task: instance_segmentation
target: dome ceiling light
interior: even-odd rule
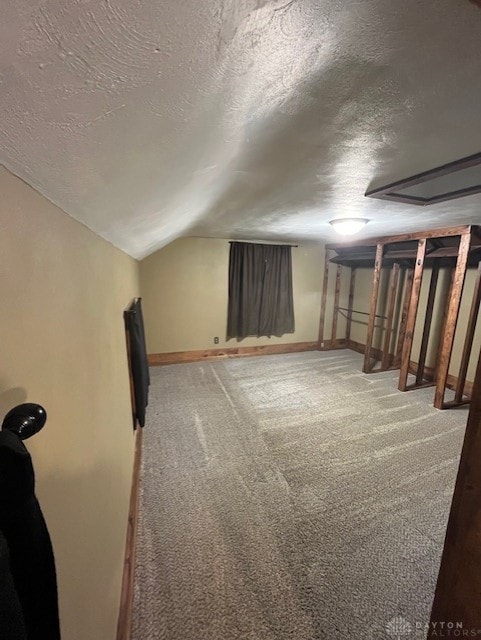
[[[352,235],[359,232],[369,221],[368,219],[364,218],[340,218],[338,219],[332,220],[329,222],[333,227],[335,231],[341,235]]]

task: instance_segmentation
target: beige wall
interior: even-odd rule
[[[140,276],[148,353],[158,353],[216,348],[316,341],[318,333],[324,252],[322,245],[314,244],[304,244],[292,249],[294,303],[296,330],[294,334],[287,334],[281,337],[263,338],[250,337],[238,342],[225,340],[227,316],[229,244],[227,240],[190,237],[179,239],[140,262]],[[214,336],[219,336],[219,344],[215,345],[213,341]]]
[[[32,401],[44,404],[49,415],[44,430],[25,443],[33,456],[37,481],[37,491],[51,534],[57,563],[63,640],[114,640],[118,610],[133,456],[133,440],[122,312],[133,296],[138,295],[138,263],[113,247],[73,220],[32,189],[0,167],[0,420],[8,409],[20,402]]]
[[[353,303],[353,309],[367,313],[370,311],[370,298],[372,289],[373,273],[373,269],[360,269],[356,269],[355,282],[355,293]],[[362,344],[366,343],[368,316],[360,314],[354,313],[352,318],[351,333],[351,339]]]
[[[336,333],[333,337],[333,317],[335,298],[335,291],[337,272],[337,265],[330,262],[328,273],[328,288],[327,292],[323,336],[325,340],[334,339],[343,339],[346,337],[347,319],[345,310],[348,306],[350,282],[350,269],[345,267],[341,268],[341,275],[339,301],[339,307],[343,308],[338,312]]]
[[[364,313],[353,313],[351,331],[351,339],[364,345],[366,343],[368,316],[370,309],[370,300],[372,291],[373,277],[373,268],[357,268],[355,278],[355,293],[353,303],[353,309]],[[378,314],[382,316],[387,297],[387,288],[389,281],[389,272],[384,268],[381,274],[379,298],[378,310]],[[381,348],[384,334],[382,320],[377,319],[373,338],[373,346],[377,348]]]

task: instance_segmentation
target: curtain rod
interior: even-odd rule
[[[248,244],[265,244],[268,246],[288,246],[294,248],[298,248],[299,245],[294,245],[286,243],[276,243],[256,242],[249,242],[237,240],[232,240],[234,241],[229,241],[229,245],[235,242],[239,243]]]

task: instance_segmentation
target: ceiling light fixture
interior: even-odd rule
[[[340,218],[338,219],[332,220],[329,222],[333,227],[335,231],[341,235],[352,235],[360,231],[369,221],[368,219],[364,218]]]

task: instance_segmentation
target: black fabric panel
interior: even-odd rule
[[[141,299],[139,298],[136,304],[136,311],[139,316],[140,329],[142,338],[141,338],[143,346],[143,351],[145,355],[143,359],[143,366],[144,374],[147,380],[147,385],[150,386],[150,373],[148,364],[148,360],[146,344],[144,323],[143,318],[143,314],[141,306]],[[146,407],[148,403],[147,401]]]
[[[150,380],[143,319],[141,304],[141,300],[137,299],[128,311],[124,313],[126,327],[128,331],[130,343],[130,363],[134,386],[134,393],[136,408],[136,415],[138,422],[142,428],[145,424],[145,420],[146,408],[148,404],[148,393]]]
[[[35,481],[31,457],[20,438],[15,433],[8,431],[0,431],[0,530],[7,543],[10,555],[10,565],[15,587],[24,617],[28,640],[60,640],[60,634],[56,575],[53,552],[50,537],[39,504],[35,496]]]
[[[4,640],[27,640],[26,630],[22,610],[11,572],[10,557],[7,541],[0,531],[0,637]]]
[[[232,242],[230,247],[229,266],[229,291],[227,339],[234,338],[241,339],[248,336],[278,336],[294,332],[295,328],[293,300],[291,247],[284,245],[272,245]]]

